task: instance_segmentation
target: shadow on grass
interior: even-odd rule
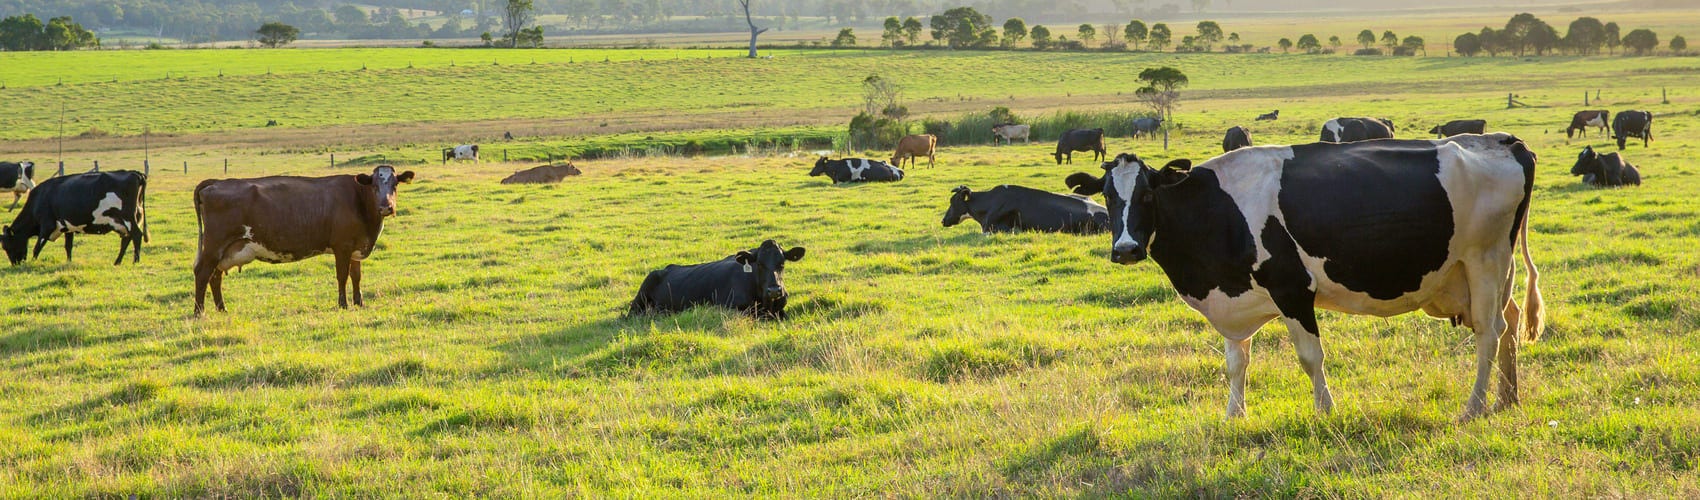
[[[80,346],[89,339],[89,335],[85,330],[64,325],[45,325],[25,329],[0,336],[0,352],[9,355],[24,354],[48,350]]]
[[[846,250],[854,253],[863,254],[894,253],[911,253],[943,246],[966,246],[988,241],[988,237],[977,230],[965,229],[963,225],[952,228],[942,228],[947,232],[894,240],[866,240],[849,245]],[[965,227],[976,228],[977,224],[968,223]]]

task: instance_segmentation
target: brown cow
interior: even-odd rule
[[[1579,131],[1583,137],[1586,137],[1586,132],[1589,127],[1597,127],[1603,135],[1611,115],[1608,110],[1587,110],[1576,112],[1573,116],[1572,122],[1566,129],[1567,138],[1571,138],[1573,134]]]
[[[294,262],[326,253],[335,254],[340,307],[348,308],[346,284],[352,276],[355,306],[364,306],[360,290],[361,261],[370,256],[383,227],[383,218],[395,214],[397,185],[410,182],[415,176],[410,170],[397,175],[391,165],[376,166],[371,174],[347,175],[314,178],[278,176],[249,179],[203,180],[192,195],[201,230],[195,270],[195,314],[203,314],[205,293],[210,283],[216,309],[225,311],[222,295],[222,278],[227,270],[258,260],[271,263]]]
[[[903,160],[908,159],[911,166],[915,166],[915,158],[919,156],[927,156],[929,160],[929,167],[934,166],[937,139],[935,135],[925,134],[907,136],[900,140],[890,163],[900,168],[903,166]]]
[[[564,165],[548,165],[540,166],[518,172],[502,180],[500,184],[542,184],[557,183],[569,176],[575,176],[583,174],[574,164],[569,163]]]

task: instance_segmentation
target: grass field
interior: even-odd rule
[[[52,243],[39,260],[0,271],[0,496],[701,496],[1364,496],[1689,497],[1700,495],[1700,197],[1700,95],[1693,58],[1494,60],[972,53],[915,55],[811,54],[760,61],[705,60],[372,71],[350,83],[311,74],[6,89],[0,138],[40,138],[40,123],[18,120],[57,96],[79,103],[85,125],[148,122],[157,130],[212,133],[288,110],[287,127],[492,117],[509,110],[569,118],[586,110],[644,106],[694,114],[767,97],[778,115],[853,106],[856,76],[877,69],[910,76],[911,96],[976,94],[990,107],[1005,97],[1113,96],[1132,85],[1115,77],[1154,64],[1180,64],[1194,80],[1172,148],[1117,137],[1110,147],[1159,160],[1213,156],[1226,125],[1248,124],[1257,143],[1310,143],[1321,120],[1343,113],[1393,117],[1407,139],[1443,120],[1478,116],[1529,141],[1541,158],[1531,228],[1550,316],[1546,338],[1522,349],[1523,406],[1466,424],[1453,421],[1471,382],[1473,345],[1466,332],[1422,317],[1321,316],[1337,413],[1318,417],[1280,325],[1255,340],[1247,420],[1224,422],[1221,338],[1176,298],[1156,265],[1114,266],[1107,261],[1108,236],[998,235],[938,225],[951,186],[1013,184],[1060,190],[1063,176],[1095,165],[1053,166],[1047,145],[945,147],[937,169],[920,169],[898,184],[834,187],[807,176],[808,152],[696,158],[658,157],[579,162],[587,174],[555,186],[504,187],[495,181],[525,164],[420,165],[366,270],[367,309],[336,310],[331,259],[250,267],[226,281],[230,313],[190,316],[195,226],[188,193],[219,157],[232,157],[232,175],[353,173],[357,168],[327,169],[323,153],[216,145],[151,151],[155,166],[194,162],[190,175],[156,169],[147,198],[153,237],[139,266],[108,267],[116,237],[80,237],[74,264]],[[788,267],[792,321],[760,323],[715,309],[631,319],[619,315],[648,269],[718,258],[769,238],[810,249],[806,259]],[[1566,141],[1559,131],[1586,89],[1601,87],[1606,108],[1654,110],[1656,142],[1626,152],[1644,171],[1645,187],[1611,190],[1582,187],[1567,172],[1578,148],[1604,139]],[[139,166],[141,150],[68,153],[72,165]],[[430,158],[438,145],[395,143],[339,152]],[[479,103],[468,113],[427,105],[426,92]],[[480,90],[492,85],[563,89],[541,96]],[[1276,107],[1282,121],[1252,123],[1249,118]],[[1504,110],[1506,91],[1535,107]]]

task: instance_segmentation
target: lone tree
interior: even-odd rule
[[[918,44],[920,35],[923,31],[924,27],[921,21],[914,17],[908,17],[901,23],[901,29],[904,37],[909,45],[913,46]]]
[[[1283,53],[1287,52],[1293,47],[1294,43],[1290,39],[1286,38],[1282,38],[1278,40],[1277,44]]]
[[[269,22],[262,25],[256,32],[257,40],[261,45],[271,48],[284,46],[296,41],[299,31],[296,27],[279,22]]]
[[[1636,29],[1623,36],[1622,42],[1623,46],[1631,50],[1634,50],[1637,55],[1641,55],[1656,49],[1659,44],[1657,36],[1653,31],[1646,29]]]
[[[1162,23],[1157,23],[1152,26],[1148,35],[1148,46],[1153,50],[1160,51],[1169,46],[1172,40],[1172,32],[1166,24]]]
[[[1621,38],[1621,30],[1618,24],[1614,22],[1607,22],[1604,27],[1605,38],[1604,43],[1611,49],[1611,53],[1615,54],[1616,48],[1622,45]]]
[[[1688,46],[1686,40],[1683,36],[1678,35],[1672,38],[1669,42],[1670,49],[1675,52],[1683,52],[1687,50]]]
[[[1049,29],[1042,25],[1035,25],[1030,31],[1030,35],[1032,42],[1034,48],[1042,50],[1048,49],[1053,44],[1052,35]]]
[[[896,16],[889,17],[884,20],[881,41],[882,46],[894,46],[898,45],[902,38],[902,26],[901,22]]]
[[[1082,24],[1077,27],[1077,31],[1078,39],[1085,45],[1090,45],[1095,40],[1097,31],[1095,27],[1089,23],[1087,24]]]
[[[856,39],[852,28],[847,27],[841,29],[834,40],[831,42],[831,46],[837,48],[848,47],[852,47],[856,45]]]
[[[1376,42],[1376,36],[1371,30],[1365,29],[1360,32],[1357,36],[1356,39],[1365,50],[1369,48]]]
[[[1003,25],[1003,29],[1001,45],[1006,48],[1011,48],[1023,40],[1028,36],[1028,29],[1026,23],[1021,18],[1009,18]]]
[[[1426,42],[1422,37],[1413,35],[1405,37],[1402,41],[1400,48],[1410,55],[1414,55],[1419,52],[1426,58]]]
[[[1380,39],[1382,45],[1383,45],[1390,51],[1397,47],[1400,41],[1399,37],[1393,32],[1390,30],[1385,30]]]
[[[1223,39],[1223,31],[1217,22],[1208,20],[1199,22],[1196,26],[1197,34],[1195,40],[1196,44],[1205,52],[1210,51],[1213,45],[1219,42]]]
[[[504,34],[505,45],[509,47],[519,47],[523,38],[528,38],[527,27],[534,19],[534,8],[532,0],[507,0],[503,13],[504,26],[507,30]]]
[[[1590,17],[1580,17],[1569,24],[1567,33],[1563,40],[1580,55],[1597,54],[1606,42],[1606,34],[1604,24],[1596,18]]]
[[[1475,56],[1482,51],[1482,44],[1478,34],[1467,32],[1456,37],[1453,43],[1454,50],[1461,56],[1471,57]]]
[[[1332,49],[1337,50],[1343,45],[1342,41],[1337,35],[1329,37],[1329,44]]]
[[[1319,53],[1322,47],[1319,39],[1314,34],[1304,34],[1296,43],[1296,47],[1307,52],[1312,54]]]
[[[746,22],[750,30],[750,37],[748,57],[753,59],[758,57],[757,48],[757,37],[761,34],[769,30],[769,28],[758,28],[753,22],[750,11],[751,0],[737,0],[742,8],[746,18]]]
[[[1124,27],[1124,35],[1127,41],[1133,44],[1135,50],[1138,50],[1141,43],[1145,41],[1149,33],[1149,29],[1145,23],[1137,19],[1132,21]]]
[[[1168,133],[1172,120],[1172,112],[1179,99],[1178,89],[1189,84],[1187,76],[1179,70],[1168,66],[1154,68],[1147,68],[1138,75],[1138,79],[1146,85],[1136,90],[1135,94],[1145,103],[1163,117],[1164,149],[1168,150]]]

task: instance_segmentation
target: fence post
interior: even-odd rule
[[[187,161],[183,161],[183,172],[184,174],[188,174],[188,170],[189,172]]]
[[[505,148],[503,151],[503,162],[506,163],[508,162],[508,152]]]
[[[1670,101],[1668,99],[1668,89],[1664,87],[1661,87],[1662,104],[1670,104]]]
[[[1590,105],[1588,92],[1584,91],[1584,106],[1588,106]]]
[[[64,169],[65,166],[63,160],[58,163],[58,170],[54,177],[63,176],[65,172]]]
[[[144,160],[144,176],[151,176],[151,166],[149,160]]]
[[[93,172],[99,172],[99,164],[98,160],[94,160],[94,167]]]
[[[335,157],[334,153],[330,153],[330,168],[335,168],[336,163],[335,162]]]
[[[224,159],[223,161],[224,173],[228,175],[228,159]]]

